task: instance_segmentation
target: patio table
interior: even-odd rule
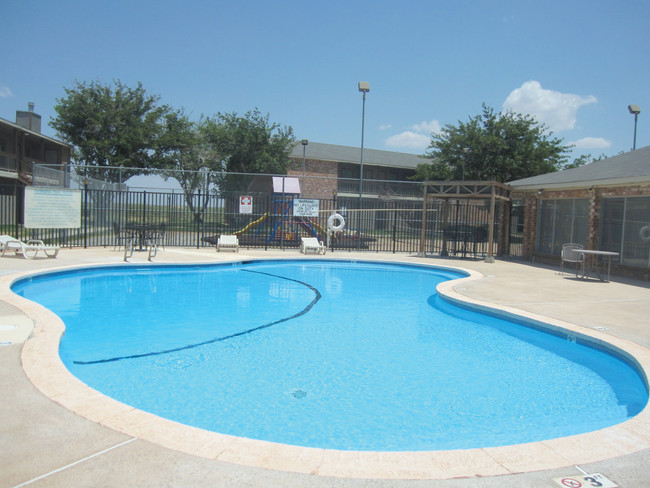
[[[575,252],[582,255],[582,263],[581,268],[578,274],[578,278],[586,279],[590,276],[595,275],[602,281],[609,282],[610,278],[611,262],[612,257],[619,257],[619,252],[580,249],[576,249]],[[604,262],[606,262],[607,271],[606,274],[606,279],[604,279]]]

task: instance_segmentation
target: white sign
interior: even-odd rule
[[[319,200],[305,199],[293,199],[293,216],[308,217],[318,217],[319,209]]]
[[[609,488],[618,488],[618,486],[600,473],[595,473],[593,474],[587,474],[576,476],[567,476],[553,479],[557,484],[563,487],[574,488],[592,487]]]
[[[81,190],[75,190],[39,187],[25,187],[24,228],[81,228]]]
[[[240,214],[252,214],[253,205],[252,204],[253,200],[253,196],[240,196],[240,200],[239,211]]]

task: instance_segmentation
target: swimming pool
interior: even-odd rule
[[[62,317],[67,327],[59,352],[72,373],[94,388],[138,408],[191,425],[230,434],[297,445],[360,450],[428,450],[503,445],[585,432],[621,422],[644,408],[648,394],[637,372],[621,359],[554,335],[452,306],[435,297],[436,284],[462,275],[445,270],[399,265],[317,261],[247,262],[224,266],[182,266],[94,269],[33,278],[14,284],[14,291],[50,308]],[[157,311],[158,319],[144,312]]]

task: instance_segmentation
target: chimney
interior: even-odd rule
[[[16,111],[16,124],[26,129],[36,132],[41,133],[41,116],[35,113],[34,110],[35,104],[32,102],[28,102],[28,111]]]

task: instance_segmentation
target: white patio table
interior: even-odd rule
[[[577,249],[575,252],[583,256],[581,269],[578,275],[578,278],[585,279],[595,274],[601,281],[609,282],[610,278],[611,262],[612,257],[619,257],[619,252],[581,249]],[[604,275],[603,262],[606,261],[607,271],[605,280]]]

